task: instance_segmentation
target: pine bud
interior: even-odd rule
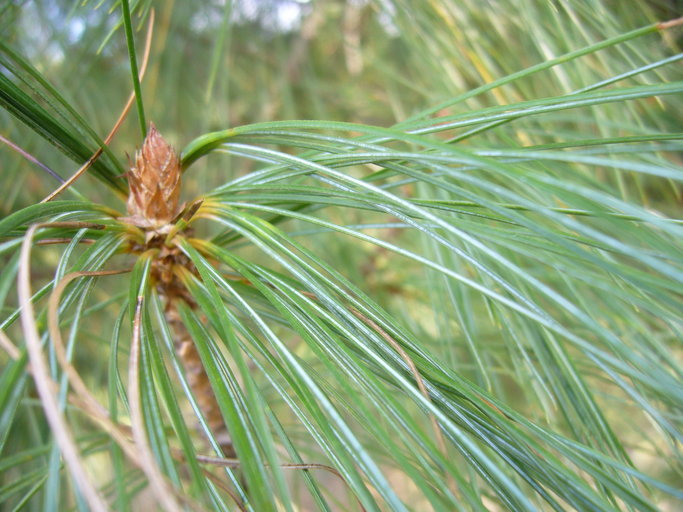
[[[151,122],[148,133],[140,150],[136,153],[135,162],[128,174],[129,188],[129,195],[127,205],[129,221],[141,227],[159,227],[169,223],[179,214],[179,200],[181,177],[180,159],[174,150],[159,133]]]

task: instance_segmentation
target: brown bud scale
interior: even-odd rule
[[[127,206],[129,216],[128,221],[140,227],[156,228],[170,223],[179,213],[179,201],[181,178],[181,167],[178,155],[157,130],[153,123],[150,123],[149,131],[140,150],[136,153],[135,162],[128,175],[130,189]]]

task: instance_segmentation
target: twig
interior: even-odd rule
[[[42,223],[36,224],[36,228],[63,228],[86,229],[102,230],[106,229],[106,225],[91,222],[73,221],[58,221],[60,222]],[[48,245],[64,243],[68,243],[73,239],[69,238],[48,238],[37,241],[35,245]],[[93,239],[80,239],[79,243],[91,244],[96,241]]]
[[[241,512],[246,512],[247,510],[242,503],[241,499],[231,490],[219,476],[215,475],[211,472],[204,468],[201,468],[204,475],[213,481],[214,484],[221,488],[224,492],[230,496]]]
[[[663,30],[683,25],[683,17],[680,17],[675,19],[666,21],[664,22],[660,22],[658,25],[658,29]]]
[[[45,360],[42,353],[41,342],[36,323],[34,310],[31,300],[32,294],[30,284],[30,257],[32,241],[37,226],[33,225],[28,230],[22,244],[18,277],[18,292],[21,309],[21,322],[26,341],[26,345],[33,373],[35,385],[48,421],[64,459],[72,474],[75,482],[91,510],[97,512],[107,512],[108,506],[91,481],[85,469],[76,444],[68,428],[54,391],[56,384],[51,377]]]
[[[40,203],[49,202],[69,187],[83,174],[84,174],[103,152],[103,147],[99,147],[95,152],[82,167],[75,172],[69,179],[65,181],[54,191],[43,199]],[[142,80],[146,71],[151,47],[154,19],[154,10],[152,9],[150,15],[142,65],[140,72],[139,79]],[[115,124],[103,142],[104,146],[108,145],[116,134],[135,100],[135,92],[132,92],[124,108]]]
[[[70,238],[50,238],[48,239],[43,239],[36,242],[36,245],[51,245],[67,243],[71,242],[73,240]],[[90,245],[96,241],[93,239],[82,239],[77,242],[88,245]]]
[[[283,469],[308,470],[317,469],[329,472],[337,477],[348,487],[348,484],[341,474],[334,468],[330,466],[318,463],[283,463],[278,466]],[[197,455],[196,457],[197,461],[204,463],[222,467],[237,468],[241,465],[240,461],[237,459],[228,459],[209,456]],[[363,512],[365,512],[365,509],[357,496],[356,499]]]
[[[56,222],[42,223],[35,225],[39,228],[64,228],[87,229],[103,230],[107,227],[103,224],[95,223],[91,222],[77,221],[58,221]]]
[[[279,465],[280,468],[287,469],[298,469],[303,470],[318,469],[328,471],[341,479],[346,485],[346,482],[341,474],[334,468],[330,466],[318,463],[284,463]],[[222,467],[236,468],[240,467],[241,463],[239,459],[214,457],[212,456],[196,455],[197,461],[204,463]],[[270,466],[267,463],[266,467]]]

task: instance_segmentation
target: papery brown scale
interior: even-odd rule
[[[131,221],[142,227],[162,226],[171,222],[179,212],[179,200],[181,177],[180,159],[174,150],[159,133],[153,123],[150,123],[149,131],[140,150],[136,153],[135,162],[129,173],[129,185],[130,189],[127,208]]]

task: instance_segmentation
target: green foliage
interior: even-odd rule
[[[151,498],[168,510],[179,504],[210,510],[673,510],[680,506],[682,381],[681,350],[683,260],[679,113],[683,96],[678,26],[657,24],[673,14],[642,2],[638,11],[608,2],[406,2],[300,2],[266,0],[200,6],[188,1],[158,6],[152,60],[138,99],[138,121],[145,115],[173,140],[190,140],[181,152],[187,209],[166,241],[188,261],[178,273],[187,295],[178,313],[202,360],[239,461],[226,461],[181,363],[164,299],[153,286],[152,265],[161,248],[135,252],[140,232],[125,222],[123,204],[125,155],[141,145],[137,123],[132,118],[89,172],[57,202],[38,203],[56,184],[8,147],[0,148],[6,197],[0,222],[2,354],[0,358],[0,504],[8,510],[87,510],[92,503],[48,417],[49,404],[34,381],[54,382],[54,401],[102,500],[115,510],[138,510]],[[154,2],[114,2],[110,12],[102,5],[45,1],[34,4],[17,2],[0,9],[0,94],[3,134],[66,178],[96,151],[135,82],[136,58]],[[55,303],[69,365],[62,363],[47,297]],[[68,369],[74,368],[106,415],[80,391]],[[32,344],[43,349],[48,373],[39,376]],[[35,315],[16,294],[29,285]],[[129,273],[95,277],[103,269],[131,269]],[[136,432],[137,404],[144,435]]]

